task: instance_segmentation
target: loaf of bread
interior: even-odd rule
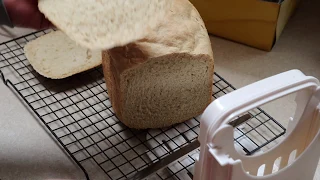
[[[102,63],[109,96],[114,110],[118,118],[126,125],[131,128],[141,129],[154,128],[160,128],[169,126],[186,121],[202,113],[212,99],[212,88],[214,68],[213,54],[209,37],[203,21],[198,12],[188,0],[172,0],[172,6],[170,11],[159,25],[143,39],[126,45],[126,46],[117,47],[104,51],[102,55]]]
[[[102,61],[102,56],[101,51],[93,51],[82,47],[78,45],[73,41],[64,33],[61,31],[53,31],[27,43],[24,48],[25,55],[28,60],[34,69],[40,74],[45,77],[53,79],[60,79],[68,77],[88,70],[101,65]]]

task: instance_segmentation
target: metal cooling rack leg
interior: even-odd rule
[[[3,82],[6,86],[8,86],[4,75],[2,71],[0,69],[0,75]]]
[[[21,98],[24,99],[25,102],[39,118],[42,122],[47,128],[53,136],[57,139],[60,144],[67,152],[74,161],[80,168],[83,172],[87,180],[91,180],[90,179],[87,172],[84,168],[75,158],[70,151],[66,148],[64,146],[61,140],[57,137],[55,133],[54,134],[48,125],[47,125],[41,117],[35,110],[28,102],[23,96],[21,93],[14,85],[10,80],[6,79],[2,71],[0,69],[0,75],[3,82],[6,86],[12,90],[9,86],[10,85],[16,93],[18,93]]]

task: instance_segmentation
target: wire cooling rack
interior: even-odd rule
[[[85,174],[86,179],[127,179],[136,173],[166,157],[171,153],[195,141],[199,132],[199,121],[197,117],[185,122],[168,128],[143,130],[136,130],[128,128],[117,119],[111,106],[105,84],[101,67],[96,68],[63,80],[52,80],[44,78],[33,69],[24,55],[23,48],[27,42],[47,33],[51,30],[37,32],[0,44],[0,58],[1,76],[5,84],[20,96],[23,100],[42,122],[49,132],[53,135],[53,139],[59,142],[66,152],[77,164]],[[234,139],[235,145],[243,154],[250,155],[261,149],[285,133],[285,128],[261,109],[257,108],[249,112],[253,117],[240,127],[235,128]],[[153,173],[149,178],[154,179],[192,179],[192,168],[199,149],[197,149],[165,168]],[[213,88],[213,97],[217,98],[236,89],[215,72]],[[98,171],[102,172],[97,178]]]

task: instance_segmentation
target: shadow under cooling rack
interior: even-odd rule
[[[199,121],[196,117],[185,122],[168,128],[159,129],[139,130],[130,129],[121,123],[115,115],[110,102],[106,88],[101,67],[96,68],[63,80],[49,80],[36,73],[24,55],[23,48],[25,43],[51,31],[47,30],[37,32],[0,44],[0,59],[1,75],[6,85],[12,87],[30,108],[44,124],[48,130],[84,172],[87,179],[92,178],[97,168],[103,172],[104,179],[125,179],[131,177],[137,172],[155,163],[181,148],[196,140],[199,132]],[[243,125],[235,129],[235,145],[249,156],[285,133],[285,128],[258,107],[250,113],[253,117]],[[151,179],[188,179],[192,173],[190,169],[194,163],[194,155],[198,153],[198,149],[174,163],[153,174]],[[213,97],[217,98],[234,90],[234,87],[217,74],[214,74]]]

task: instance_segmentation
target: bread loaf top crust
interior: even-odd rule
[[[112,61],[115,68],[120,75],[124,71],[134,67],[150,59],[166,55],[181,53],[187,53],[191,55],[208,55],[212,60],[212,67],[213,65],[213,53],[209,36],[204,23],[199,13],[193,5],[187,0],[172,0],[173,4],[170,11],[166,16],[164,20],[156,26],[155,30],[147,34],[146,37],[140,40],[129,44],[125,46],[117,47],[111,49],[107,51]]]

